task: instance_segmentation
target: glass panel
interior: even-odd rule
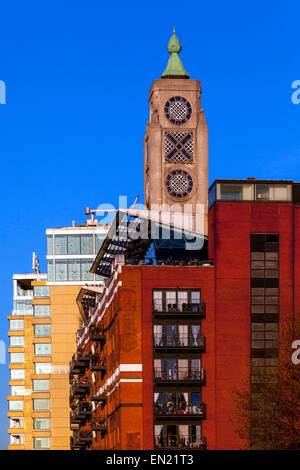
[[[81,260],[81,280],[93,280],[93,274],[89,272],[93,263],[93,260]]]
[[[259,200],[263,199],[265,200],[269,200],[270,198],[270,185],[266,184],[257,184],[255,185],[256,189],[256,199]]]
[[[41,344],[36,344],[34,345],[34,349],[35,355],[51,355],[51,344],[49,343],[43,344],[39,343]]]
[[[68,263],[68,277],[69,281],[75,281],[80,280],[80,260],[69,260]]]
[[[54,260],[47,260],[47,279],[49,282],[53,282],[54,280],[53,262],[53,261]]]
[[[34,316],[39,317],[51,316],[50,315],[50,305],[35,305],[34,308]]]
[[[10,374],[12,380],[20,380],[25,379],[25,370],[23,369],[11,369]]]
[[[24,336],[11,336],[10,339],[10,346],[24,346]]]
[[[25,386],[11,386],[11,394],[12,396],[19,395],[25,395]]]
[[[167,309],[170,310],[177,309],[176,295],[176,291],[166,291],[166,301]]]
[[[81,254],[93,254],[93,236],[91,235],[82,235],[80,236],[81,248]]]
[[[33,399],[33,409],[36,410],[49,410],[50,408],[50,399]]]
[[[50,418],[34,418],[33,423],[34,421],[34,429],[37,430],[46,430],[50,429]]]
[[[53,255],[53,235],[47,235],[47,254],[49,255]]]
[[[51,334],[51,325],[49,324],[42,324],[38,325],[34,325],[34,335],[37,336],[50,336]]]
[[[225,183],[227,184],[220,184],[220,199],[223,200],[242,200],[243,196],[243,188],[242,184],[229,184]]]
[[[66,281],[68,280],[67,265],[67,261],[65,260],[56,260],[55,265],[55,280],[58,281]]]
[[[8,403],[9,410],[15,411],[14,410],[18,411],[23,410],[23,400],[9,400]]]
[[[162,298],[162,291],[153,291],[153,305],[154,311],[161,312],[163,311]]]
[[[68,235],[68,254],[75,255],[79,255],[80,253],[80,235]]]
[[[105,234],[96,234],[95,237],[95,251],[97,255],[101,247],[106,236]]]
[[[51,363],[35,363],[35,373],[38,374],[51,374]]]
[[[24,353],[10,353],[10,363],[23,363],[24,361]]]
[[[47,380],[40,379],[42,380],[33,380],[33,391],[49,391],[50,389],[50,381],[46,379]]]
[[[30,300],[31,299],[27,300],[23,299],[25,300],[18,300],[14,301],[14,311],[13,313],[17,315],[32,315],[33,313],[32,301]]]
[[[24,320],[10,320],[9,323],[9,328],[12,330],[20,330],[24,329]]]
[[[24,443],[24,435],[22,434],[18,434],[20,435],[10,435],[10,444],[13,445],[23,445]]]
[[[34,438],[34,448],[37,449],[50,449],[51,447],[51,439],[47,437],[43,437],[45,438]]]
[[[55,253],[56,254],[62,255],[67,254],[67,235],[55,235],[54,239]]]
[[[50,287],[45,285],[41,285],[39,286],[34,286],[34,297],[49,297],[50,295]]]

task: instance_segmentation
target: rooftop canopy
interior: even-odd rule
[[[112,273],[112,265],[117,255],[123,255],[125,264],[172,265],[200,265],[207,257],[207,238],[202,233],[190,230],[190,219],[178,213],[174,218],[170,213],[154,212],[129,209],[125,211],[118,211],[114,221],[91,268],[91,272],[106,277],[110,277]]]

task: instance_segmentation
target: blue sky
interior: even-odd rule
[[[45,228],[70,225],[73,219],[78,223],[84,223],[84,206],[96,207],[102,203],[117,204],[119,195],[127,195],[130,204],[138,193],[143,195],[143,138],[148,114],[147,97],[152,81],[160,76],[168,61],[167,45],[174,23],[183,47],[181,58],[190,76],[201,80],[203,90],[202,103],[209,127],[210,145],[210,183],[216,178],[286,178],[300,181],[300,105],[291,104],[292,82],[300,78],[299,35],[299,2],[293,1],[224,1],[205,2],[193,1],[112,2],[86,1],[21,2],[13,1],[2,3],[0,19],[0,79],[7,84],[7,104],[0,106],[0,150],[1,164],[0,181],[2,222],[0,283],[2,290],[0,301],[0,339],[6,340],[8,323],[6,318],[12,308],[12,273],[30,272],[32,251],[39,253],[41,269],[45,270]],[[6,365],[0,365],[0,448],[7,448],[7,413],[8,374]]]

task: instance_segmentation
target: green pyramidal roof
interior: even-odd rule
[[[161,77],[163,78],[180,77],[189,78],[189,74],[187,72],[184,68],[181,60],[178,54],[179,54],[182,49],[181,43],[175,33],[175,28],[174,26],[173,34],[170,39],[167,48],[168,51],[171,55],[168,61],[167,66]]]

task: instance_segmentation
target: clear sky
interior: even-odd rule
[[[0,180],[2,224],[1,232],[0,305],[0,339],[6,341],[8,323],[6,318],[12,308],[12,274],[30,272],[32,252],[38,252],[41,268],[45,271],[45,229],[70,225],[73,219],[83,224],[85,205],[95,209],[101,203],[117,204],[119,195],[127,195],[130,204],[138,194],[143,194],[143,138],[148,114],[147,97],[152,81],[161,76],[169,56],[166,47],[174,25],[183,47],[181,55],[184,66],[192,78],[200,79],[203,87],[202,102],[209,128],[210,144],[210,183],[216,178],[276,178],[300,180],[300,106],[292,103],[292,81],[300,79],[299,34],[300,8],[297,0],[221,1],[202,2],[195,0],[106,2],[97,0],[77,1],[10,1],[1,4],[0,25],[0,79],[6,83],[6,105],[0,105],[0,151],[1,163]],[[8,376],[7,365],[0,365],[0,448],[7,448],[7,412]]]

